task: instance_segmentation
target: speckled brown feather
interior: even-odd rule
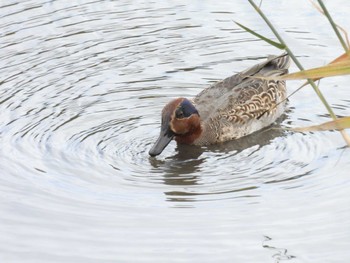
[[[148,153],[153,157],[161,153],[173,138],[179,143],[199,145],[203,145],[216,143],[238,138],[259,130],[271,124],[284,112],[285,108],[286,89],[284,81],[272,80],[268,80],[261,78],[255,78],[258,76],[279,76],[287,73],[289,65],[289,57],[285,54],[277,57],[273,56],[269,57],[265,62],[258,64],[244,71],[227,78],[204,90],[191,101],[184,98],[175,99],[167,104],[163,109],[162,114],[162,122],[160,135],[155,143]]]
[[[286,90],[284,81],[266,80],[255,78],[257,76],[279,76],[287,73],[290,59],[286,54],[278,57],[271,57],[266,61],[235,75],[225,79],[206,89],[196,96],[193,101],[201,117],[203,132],[201,136],[193,143],[199,145],[210,144],[237,138],[244,136],[271,124],[284,112],[285,103],[278,104],[286,98]]]

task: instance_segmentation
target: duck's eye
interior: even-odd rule
[[[184,118],[184,114],[181,108],[178,108],[176,111],[175,115],[177,119],[180,119]]]

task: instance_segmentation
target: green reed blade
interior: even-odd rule
[[[264,41],[271,45],[283,50],[285,49],[285,46],[268,38],[263,36],[256,32],[241,24],[235,21],[233,22],[235,23],[243,29],[248,32]]]
[[[254,2],[253,0],[248,0],[248,1],[262,18],[269,27],[276,37],[280,43],[286,47],[285,49],[299,69],[304,70],[303,66],[301,64],[298,60],[285,42],[271,23],[265,15],[261,10]],[[312,79],[307,79],[308,83],[310,84],[329,113],[333,120],[336,120],[337,118],[332,109],[319,89],[315,83]],[[350,147],[350,138],[346,132],[342,130],[343,131],[340,131],[344,139]]]
[[[349,52],[349,48],[341,35],[338,29],[338,27],[329,13],[327,9],[322,0],[318,0],[318,2],[324,13],[324,14],[327,18],[336,34],[339,40],[345,51],[346,52],[348,53]]]

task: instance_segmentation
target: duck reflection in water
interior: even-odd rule
[[[205,164],[207,157],[201,156],[208,152],[221,153],[226,154],[230,153],[229,156],[236,155],[245,150],[258,145],[257,149],[254,151],[259,151],[260,148],[270,144],[273,139],[284,136],[288,133],[279,126],[281,122],[286,119],[287,115],[283,114],[274,124],[250,135],[241,138],[236,140],[218,144],[206,146],[195,146],[178,144],[176,148],[176,154],[163,159],[149,158],[149,161],[152,167],[164,174],[164,183],[167,185],[180,185],[189,186],[198,184],[201,167]]]

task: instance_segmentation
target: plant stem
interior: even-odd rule
[[[304,70],[303,66],[301,64],[287,45],[280,35],[261,10],[254,2],[253,0],[248,0],[251,5],[253,6],[256,11],[263,19],[272,31],[281,44],[285,46],[285,49],[299,69]],[[319,89],[315,83],[312,79],[307,79],[308,82],[312,87],[326,108],[333,120],[336,120],[337,118],[332,109]],[[350,147],[350,139],[347,133],[343,130],[341,130],[341,133],[344,139]]]
[[[323,11],[325,15],[328,19],[339,40],[344,49],[346,53],[349,53],[349,48],[342,37],[339,31],[337,26],[333,20],[327,9],[322,0],[318,0],[318,2]]]
[[[301,64],[298,60],[294,55],[285,42],[264,14],[259,7],[256,6],[253,0],[248,0],[250,3],[264,20],[266,23],[270,28],[278,40],[279,40],[282,45],[284,45],[286,50],[294,62],[300,70],[304,70],[303,66]],[[334,113],[328,103],[325,99],[323,95],[316,85],[313,80],[309,79],[307,79],[308,83],[312,86],[316,93],[320,98],[323,103],[327,109],[329,113],[333,119],[337,119]]]

